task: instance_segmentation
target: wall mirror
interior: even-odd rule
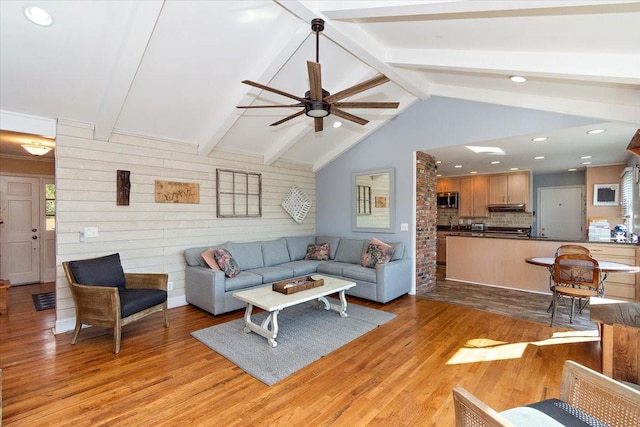
[[[394,218],[394,168],[383,169],[357,172],[352,173],[352,231],[357,232],[372,232],[393,233],[392,225]]]

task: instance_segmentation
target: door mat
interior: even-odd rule
[[[32,295],[33,300],[36,311],[40,311],[52,309],[55,309],[55,292],[47,292],[45,293],[40,293]]]

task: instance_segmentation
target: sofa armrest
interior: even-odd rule
[[[377,302],[385,303],[391,300],[408,293],[411,289],[412,283],[411,277],[412,271],[412,264],[411,259],[407,258],[376,265]]]
[[[215,271],[209,268],[197,266],[186,266],[185,273],[185,296],[187,302],[211,313],[215,315],[220,314],[225,312],[224,305],[225,281],[225,274],[221,271]]]

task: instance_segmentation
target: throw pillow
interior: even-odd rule
[[[308,244],[306,254],[304,258],[306,260],[329,260],[330,246],[328,242],[323,244]]]
[[[240,272],[239,266],[231,254],[228,250],[222,248],[218,248],[213,250],[215,260],[220,268],[225,274],[227,277],[232,278],[237,276]]]
[[[210,248],[206,250],[201,254],[201,255],[206,264],[213,270],[216,271],[221,271],[221,269],[214,257],[214,249]]]
[[[375,269],[376,265],[389,262],[393,256],[394,250],[392,246],[381,241],[375,238],[372,238],[365,253],[363,254],[361,266]]]

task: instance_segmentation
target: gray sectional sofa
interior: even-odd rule
[[[267,241],[241,242],[228,242],[224,244],[190,248],[186,249],[184,253],[186,262],[185,283],[186,302],[216,315],[242,308],[246,305],[231,295],[237,291],[266,285],[294,277],[303,276],[316,273],[356,282],[356,286],[347,291],[349,295],[384,303],[408,293],[411,288],[411,260],[407,257],[402,243],[389,243],[394,249],[394,255],[390,261],[372,268],[362,267],[360,263],[369,243],[368,239],[345,239],[329,236],[296,236]],[[223,272],[211,269],[202,258],[201,254],[210,247],[227,249],[239,265],[241,273],[233,278],[226,277]],[[330,244],[330,259],[326,261],[304,260],[308,244]]]

